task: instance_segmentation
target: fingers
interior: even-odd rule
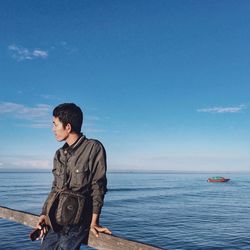
[[[40,229],[40,234],[38,239],[41,239],[45,234],[46,236],[46,234],[48,230],[47,226],[43,226],[45,225],[45,220],[46,216],[42,215],[41,217],[40,215],[38,222],[36,226],[37,229]]]
[[[104,227],[99,227],[97,230],[100,232],[104,233],[111,234],[111,232],[108,228]]]
[[[111,236],[112,233],[109,229],[105,227],[103,232],[107,234],[110,234]]]
[[[41,239],[42,238],[46,235],[48,231],[48,227],[46,226],[41,228],[39,238],[37,240]]]
[[[41,239],[43,237],[44,233],[43,229],[42,231],[41,229],[40,234],[38,239]]]
[[[46,216],[44,215],[43,215],[39,217],[38,222],[36,226],[36,228],[41,229],[42,229],[42,225],[47,223],[45,223]]]
[[[93,232],[96,237],[98,237],[98,232],[109,234],[113,234],[112,233],[108,228],[99,226],[95,226],[91,227],[91,229],[92,233]]]
[[[91,227],[91,232],[97,237],[99,237],[98,231],[93,227]]]

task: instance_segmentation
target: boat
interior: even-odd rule
[[[220,176],[216,176],[216,177],[207,178],[209,179],[206,181],[211,182],[227,182],[231,179],[227,178],[225,178]]]

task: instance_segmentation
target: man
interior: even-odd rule
[[[73,103],[65,103],[56,107],[53,111],[53,131],[57,141],[66,141],[63,147],[57,150],[55,154],[53,170],[54,178],[51,191],[47,199],[44,204],[37,226],[41,231],[40,238],[44,237],[41,247],[42,250],[51,250],[60,249],[71,250],[80,249],[81,242],[86,238],[90,229],[97,238],[99,232],[111,234],[110,230],[99,225],[99,218],[103,204],[104,196],[107,190],[106,167],[106,156],[105,149],[99,141],[91,139],[87,139],[81,132],[83,117],[81,109]],[[42,225],[49,225],[49,230],[46,235],[47,227],[42,227]],[[73,215],[73,219],[69,222],[68,218]],[[76,199],[71,197],[72,194],[77,195]],[[69,203],[64,206],[65,199]],[[63,198],[62,193],[66,190]],[[78,209],[83,208],[83,210]]]

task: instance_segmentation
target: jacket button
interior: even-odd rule
[[[76,172],[78,173],[79,171],[77,168]]]

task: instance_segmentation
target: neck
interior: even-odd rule
[[[80,134],[74,133],[70,133],[68,136],[67,140],[66,138],[66,143],[70,146],[75,143],[80,136]]]

